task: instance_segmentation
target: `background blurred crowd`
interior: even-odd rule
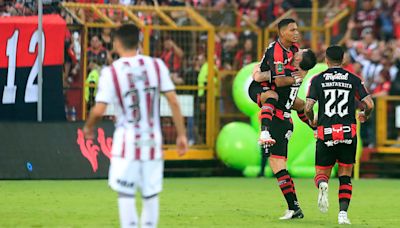
[[[328,0],[319,2],[321,10],[324,14],[325,20],[318,21],[321,25],[346,8],[351,9],[351,16],[345,21],[334,26],[332,30],[332,43],[340,43],[347,49],[346,58],[346,68],[363,77],[367,88],[375,97],[400,94],[400,1],[394,0]],[[224,28],[223,26],[241,28],[249,21],[263,29],[290,9],[294,9],[292,16],[297,20],[300,26],[308,24],[310,19],[300,15],[301,9],[312,7],[312,0],[131,0],[67,0],[67,2],[137,5],[158,5],[181,6],[190,5],[194,7],[214,25],[223,29],[217,29],[215,48],[216,73],[223,71],[235,71],[247,64],[258,60],[257,51],[257,42],[260,38],[251,30],[244,29],[240,33]],[[207,71],[207,35],[192,36],[187,33],[152,31],[151,49],[153,55],[162,58],[170,70],[173,81],[179,85],[204,85]],[[89,31],[89,47],[87,51],[88,60],[87,83],[95,85],[98,79],[100,69],[105,65],[109,64],[118,56],[113,52],[112,41],[113,34],[110,28]],[[67,30],[64,79],[64,85],[68,86],[80,77],[81,37],[79,31]],[[0,0],[0,16],[32,15],[37,13],[36,0]],[[362,129],[362,135],[366,146],[375,146],[375,120],[371,119]],[[44,13],[55,13],[63,15],[67,22],[73,23],[72,19],[59,7],[60,0],[43,0],[44,6]],[[138,16],[147,24],[158,24],[157,19],[150,13],[139,13]],[[94,102],[93,97],[96,88],[88,88],[84,95],[90,106]],[[179,24],[189,23],[184,15],[177,13],[169,15]],[[124,15],[119,12],[106,12],[116,22],[123,23]],[[318,48],[317,53],[321,62],[326,47],[321,39]],[[301,47],[309,47],[310,34],[303,33]],[[221,105],[221,112],[235,110],[228,105]],[[220,91],[220,96],[230,97],[230,90]],[[396,129],[389,129],[389,136],[397,137]],[[199,91],[198,96],[204,96],[204,91]],[[193,43],[197,44],[194,51]],[[240,15],[232,14],[236,11]]]

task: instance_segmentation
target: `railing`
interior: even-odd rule
[[[376,103],[376,132],[377,152],[384,153],[400,153],[400,141],[396,137],[400,131],[400,96],[388,96],[377,98]]]

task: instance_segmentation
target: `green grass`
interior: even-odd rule
[[[330,211],[326,214],[321,214],[318,210],[316,204],[317,191],[311,179],[294,179],[300,202],[306,217],[302,220],[282,221],[276,220],[285,210],[284,199],[274,179],[218,178],[195,178],[191,179],[177,178],[175,179],[165,179],[163,192],[161,196],[161,215],[159,227],[243,227],[247,228],[260,227],[336,227],[338,210],[337,195],[338,179],[332,179],[330,185]],[[118,227],[118,220],[116,198],[116,194],[109,189],[105,180],[89,180],[87,181],[0,181],[0,227]],[[400,191],[400,180],[361,180],[353,181],[354,193],[349,212],[349,216],[355,227],[400,227],[399,211],[400,207],[399,195]]]

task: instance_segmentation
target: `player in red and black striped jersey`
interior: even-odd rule
[[[288,209],[280,219],[284,219],[303,218],[304,216],[298,202],[293,181],[286,167],[287,151],[288,142],[291,136],[293,130],[293,126],[290,111],[297,97],[297,92],[304,76],[307,70],[311,69],[316,64],[316,56],[309,50],[303,50],[299,51],[297,46],[294,44],[297,40],[298,32],[296,22],[291,19],[284,19],[278,23],[279,37],[278,41],[272,43],[265,53],[264,57],[259,66],[256,66],[253,77],[256,82],[253,82],[249,89],[249,94],[252,99],[260,101],[259,104],[262,108],[261,112],[262,130],[260,137],[260,142],[269,146],[270,155],[270,165],[288,205]],[[304,110],[304,100],[301,105]]]
[[[333,166],[338,162],[339,166],[338,174],[340,183],[339,192],[339,197],[340,211],[338,217],[339,224],[350,224],[347,214],[347,210],[350,202],[352,192],[351,177],[353,165],[355,161],[357,143],[356,124],[356,100],[360,100],[363,105],[363,109],[359,114],[360,122],[364,122],[370,115],[373,109],[374,105],[372,98],[368,93],[361,78],[345,70],[341,67],[344,53],[341,47],[337,46],[331,46],[326,51],[326,59],[329,69],[313,77],[311,81],[306,103],[306,114],[309,119],[313,120],[313,125],[317,126],[318,136],[316,148],[316,172],[315,183],[319,190],[318,204],[321,212],[326,212],[328,208],[328,180]],[[314,120],[313,106],[317,101],[319,105],[317,119]]]
[[[275,113],[275,108],[279,100],[286,103],[283,105],[292,107],[293,105],[301,120],[307,123],[309,122],[307,118],[304,114],[304,108],[305,102],[297,98],[296,99],[297,91],[288,94],[291,98],[280,98],[276,90],[281,90],[278,88],[281,88],[301,83],[305,75],[305,71],[297,71],[293,64],[292,65],[296,53],[300,51],[297,42],[299,34],[296,22],[292,19],[282,19],[278,24],[278,29],[279,37],[277,41],[271,43],[267,49],[259,65],[256,66],[253,73],[253,80],[251,87],[263,87],[263,92],[259,94],[258,103],[262,108],[260,117],[261,121],[262,129],[260,136],[259,143],[268,146],[270,146],[276,143],[276,139],[272,138],[269,131],[270,130],[272,118]]]

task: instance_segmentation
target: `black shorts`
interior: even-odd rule
[[[260,107],[262,106],[260,98],[261,94],[262,93],[267,91],[271,88],[267,87],[262,87],[260,83],[256,82],[253,80],[250,85],[248,90],[248,94],[252,101],[256,103]]]
[[[288,143],[290,139],[293,132],[293,123],[291,118],[279,118],[275,115],[272,120],[269,130],[270,133],[272,138],[276,140],[275,144],[269,148],[270,156],[273,158],[287,159],[288,149]]]
[[[337,161],[340,166],[350,166],[355,163],[356,154],[357,146],[357,136],[352,139],[347,139],[348,144],[344,143],[339,143],[332,146],[327,146],[330,144],[332,145],[333,141],[327,141],[317,140],[316,147],[316,155],[315,162],[316,168],[325,169],[332,168]]]

